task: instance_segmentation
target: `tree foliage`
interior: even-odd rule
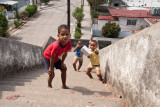
[[[0,6],[0,12],[1,12],[6,9],[5,8],[4,6]]]
[[[72,15],[73,15],[73,17],[78,21],[76,22],[81,22],[84,16],[83,12],[83,8],[81,8],[77,7],[74,11]]]
[[[116,25],[116,23],[113,23],[109,22],[105,24],[102,28],[102,35],[105,37],[113,38],[117,38],[121,29],[119,25]]]
[[[27,11],[29,13],[29,17],[30,17],[35,13],[37,12],[37,5],[31,5],[27,7],[26,6],[25,11]]]
[[[106,3],[106,0],[88,0],[88,1],[92,8],[96,8],[97,7],[101,4]]]
[[[15,11],[15,16],[19,21],[20,17],[18,10],[17,8]]]
[[[46,4],[51,0],[40,0],[41,2]]]
[[[6,16],[1,13],[0,14],[0,35],[1,37],[5,37],[7,33],[8,27],[8,21],[6,17]]]
[[[76,40],[77,39],[80,39],[82,35],[80,32],[76,31],[75,32],[74,36]]]

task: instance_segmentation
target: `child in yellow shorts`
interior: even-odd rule
[[[91,40],[90,44],[90,48],[92,52],[88,57],[89,59],[90,57],[90,63],[87,68],[86,73],[90,78],[93,78],[91,74],[91,70],[94,69],[96,73],[99,78],[99,80],[103,82],[104,84],[104,79],[103,81],[100,68],[99,55],[98,56],[99,53],[97,49],[98,46],[97,41],[93,40]]]

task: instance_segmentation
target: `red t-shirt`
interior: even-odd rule
[[[64,46],[61,45],[59,41],[60,40],[57,40],[51,44],[45,49],[44,53],[43,53],[45,58],[49,61],[50,61],[51,55],[55,56],[55,58],[54,62],[56,62],[60,59],[62,59],[63,54],[67,51],[71,50],[72,46],[71,45],[71,41],[67,41],[69,42]]]

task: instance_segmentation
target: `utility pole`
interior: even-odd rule
[[[84,5],[84,0],[81,0],[81,9]]]
[[[81,9],[82,7],[83,1],[81,0]]]
[[[84,5],[84,0],[83,1],[83,7]]]
[[[68,15],[67,24],[70,30],[70,0],[67,0],[67,11]]]

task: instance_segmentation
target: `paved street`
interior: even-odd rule
[[[88,2],[86,1],[88,0],[84,0],[84,4],[83,11],[84,15],[85,15],[81,23],[82,27],[81,29],[82,31],[82,35],[81,39],[90,39],[91,37],[91,25],[92,23],[90,13],[90,7]]]
[[[53,0],[52,2],[51,0],[48,6],[50,7],[46,8],[45,8],[38,13],[28,21],[25,25],[15,32],[13,33],[11,38],[19,41],[24,42],[31,44],[33,44],[39,46],[43,46],[43,44],[47,41],[50,36],[54,37],[56,40],[57,36],[57,29],[59,25],[63,24],[67,24],[67,0]],[[72,17],[72,13],[73,11],[76,7],[81,5],[81,0],[71,0],[71,33],[73,38],[73,34],[75,23],[76,20]]]

